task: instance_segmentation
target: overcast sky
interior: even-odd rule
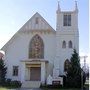
[[[25,22],[31,18],[33,14],[36,14],[34,13],[39,12],[50,25],[55,29],[56,29],[56,17],[57,1],[59,0],[0,0],[0,48],[4,45],[5,45],[6,42],[21,28],[24,23],[25,25]],[[79,24],[78,22],[79,30],[79,46],[80,54],[84,54],[83,53],[87,54],[89,51],[89,14],[88,16],[89,8],[89,0],[77,0],[78,4],[79,14],[78,13],[79,22],[78,20]],[[75,0],[60,0],[60,4],[61,10],[74,10],[75,6]]]

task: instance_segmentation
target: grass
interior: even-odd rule
[[[0,86],[0,90],[9,90],[7,88],[1,87]]]
[[[16,89],[18,88],[12,87],[1,87],[0,85],[0,90],[9,90]]]

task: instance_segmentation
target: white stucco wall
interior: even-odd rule
[[[21,73],[20,69],[21,71],[20,66],[21,62],[19,61],[23,60],[27,60],[28,59],[29,51],[29,47],[30,41],[34,35],[38,34],[42,39],[44,43],[44,59],[49,61],[49,65],[50,64],[48,68],[49,72],[53,71],[52,70],[51,66],[52,66],[54,58],[55,58],[55,52],[56,54],[55,49],[55,40],[56,42],[55,38],[55,34],[49,33],[49,35],[46,31],[46,33],[41,33],[43,34],[39,33],[35,32],[35,33],[32,34],[32,33],[27,34],[25,33],[18,34],[18,38],[17,36],[13,41],[8,47],[6,51],[6,58],[5,56],[6,63],[7,67],[8,65],[8,70],[7,77],[10,78],[15,79],[19,79],[20,81],[20,71]],[[17,77],[12,76],[12,67],[14,66],[19,66],[19,76]]]
[[[57,21],[56,36],[56,41],[57,39],[56,46],[57,46],[56,49],[56,61],[58,61],[54,63],[56,64],[54,65],[56,69],[58,69],[59,74],[62,75],[64,74],[64,63],[66,59],[69,59],[69,61],[73,52],[73,49],[76,49],[79,54],[79,38],[78,23],[78,12],[74,11],[68,11],[62,12],[64,11],[59,11],[57,14]],[[63,17],[64,15],[68,15],[66,14],[71,15],[71,26],[63,26],[63,19],[64,21]],[[72,41],[73,48],[69,48],[68,46],[68,42],[71,41]],[[62,48],[62,42],[65,41],[66,41],[66,48]]]

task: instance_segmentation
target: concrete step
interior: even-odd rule
[[[26,81],[22,83],[22,87],[25,88],[39,88],[41,83],[40,81]]]

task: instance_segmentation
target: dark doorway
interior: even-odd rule
[[[30,70],[30,80],[33,81],[40,81],[41,79],[41,67],[31,67]]]

